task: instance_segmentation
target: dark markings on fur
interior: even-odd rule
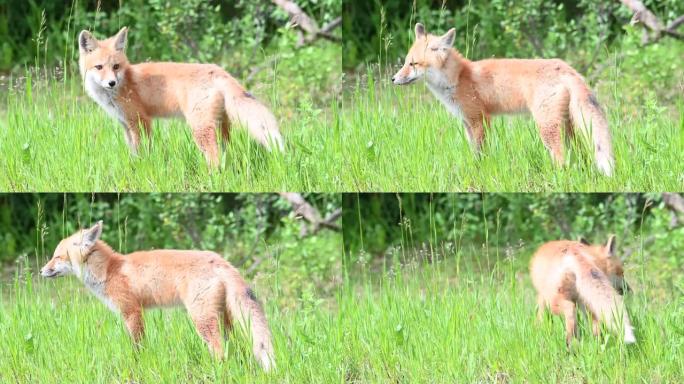
[[[588,97],[588,100],[591,105],[598,109],[600,109],[600,105],[594,94],[590,94]]]
[[[258,302],[258,300],[253,290],[252,289],[248,287],[245,292],[248,298],[255,302]]]
[[[597,151],[599,151],[600,153],[601,149],[601,145],[599,144],[597,144]]]
[[[247,98],[254,99],[256,98],[252,95],[252,94],[247,91],[244,91],[243,96]]]
[[[590,271],[591,277],[595,279],[599,279],[600,277],[599,271],[594,268],[593,267]]]

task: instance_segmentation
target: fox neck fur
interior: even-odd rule
[[[118,313],[119,309],[114,303],[107,293],[107,283],[112,274],[115,274],[120,267],[124,260],[123,256],[114,251],[109,245],[99,239],[93,247],[92,251],[87,257],[83,264],[74,264],[74,271],[76,275],[92,293],[106,305],[112,311]]]
[[[430,67],[426,70],[426,83],[429,89],[433,94],[445,107],[451,114],[460,119],[464,119],[460,104],[456,101],[455,96],[456,91],[459,85],[459,78],[465,67],[469,65],[468,60],[463,58],[455,49],[450,49],[447,59],[443,62],[443,68],[437,69]]]

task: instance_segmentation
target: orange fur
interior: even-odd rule
[[[231,330],[233,319],[251,333],[255,358],[266,371],[274,367],[271,334],[262,307],[247,284],[233,266],[214,252],[189,250],[165,250],[141,251],[123,255],[116,252],[107,244],[99,239],[102,231],[102,221],[88,229],[79,231],[59,243],[52,258],[41,270],[42,277],[53,277],[74,274],[113,311],[120,313],[133,340],[137,345],[143,334],[143,308],[184,305],[199,334],[207,344],[214,356],[220,359],[223,355],[219,325],[222,316],[227,331]]]
[[[624,272],[621,262],[615,254],[615,245],[614,236],[611,236],[606,245],[590,245],[585,242],[564,240],[545,243],[536,252],[530,262],[530,272],[533,284],[538,294],[538,319],[542,318],[545,309],[549,308],[553,314],[564,316],[566,328],[566,341],[569,345],[576,332],[576,318],[577,304],[583,305],[592,317],[594,335],[598,335],[600,329],[599,322],[604,321],[613,331],[622,332],[626,343],[636,342],[631,325],[621,294],[627,285],[624,281]]]
[[[421,24],[416,24],[416,41],[408,52],[404,65],[392,78],[393,83],[399,85],[408,84],[425,77],[428,87],[453,115],[457,115],[463,119],[467,135],[476,153],[480,150],[492,115],[507,113],[530,112],[537,123],[542,140],[557,165],[564,164],[562,130],[572,135],[577,127],[582,132],[590,135],[594,143],[597,166],[605,175],[612,175],[614,164],[610,134],[606,118],[594,96],[580,75],[564,61],[557,59],[493,59],[474,61],[467,60],[452,46],[455,35],[454,28],[442,36],[428,35]]]
[[[130,64],[125,54],[127,29],[123,28],[118,34],[100,42],[87,31],[82,31],[79,37],[79,65],[86,91],[98,104],[123,125],[127,142],[132,152],[137,153],[140,141],[140,125],[151,137],[151,120],[155,117],[183,116],[190,125],[194,139],[210,165],[217,166],[219,161],[219,152],[216,135],[217,121],[221,121],[221,132],[224,138],[228,138],[229,122],[239,122],[246,126],[251,136],[269,150],[274,144],[281,152],[284,148],[276,120],[269,110],[249,93],[229,74],[217,65],[163,62],[153,63]]]

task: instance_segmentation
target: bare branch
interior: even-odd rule
[[[288,13],[293,24],[306,33],[306,35],[300,35],[300,36],[297,46],[301,47],[311,43],[319,38],[323,38],[329,40],[337,42],[340,38],[332,34],[332,30],[338,27],[341,23],[342,19],[338,17],[338,18],[325,25],[323,28],[319,28],[315,20],[305,13],[294,1],[286,0],[272,0],[273,3]]]
[[[306,14],[295,2],[287,0],[272,0],[272,2],[287,12],[290,17],[292,22],[300,28],[310,34],[316,35],[319,29],[317,23]]]
[[[337,231],[341,230],[341,227],[335,223],[341,216],[342,210],[338,209],[333,212],[324,219],[320,214],[317,209],[308,203],[300,193],[279,193],[280,196],[289,202],[292,206],[295,214],[307,221],[312,227],[311,231],[305,226],[303,226],[299,234],[303,237],[308,235],[317,233],[320,229],[325,228]]]
[[[640,0],[620,0],[624,5],[634,12],[630,24],[635,25],[640,23],[653,33],[645,33],[643,41],[646,44],[656,42],[665,35],[682,40],[684,40],[684,35],[674,30],[675,28],[684,22],[682,19],[684,15],[679,17],[666,27],[663,24]]]
[[[680,16],[671,22],[666,28],[668,30],[674,30],[680,26],[678,25],[684,24],[684,15]]]
[[[317,24],[294,3],[290,1],[280,0],[273,0],[274,3],[287,11],[290,16],[293,23],[301,29],[298,32],[298,40],[295,48],[301,48],[314,43],[319,37],[330,41],[339,42],[340,38],[332,34],[332,31],[341,25],[342,19],[341,17],[336,18],[323,26],[322,28],[318,29]],[[253,67],[246,79],[247,82],[251,81],[256,75],[265,69],[271,67],[272,64],[279,59],[279,55],[275,55],[260,65]],[[305,20],[303,25],[296,20]],[[313,27],[316,27],[312,34]],[[288,9],[295,13],[293,14]],[[302,32],[306,32],[306,35]]]

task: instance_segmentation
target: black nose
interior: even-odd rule
[[[391,80],[393,83],[395,81],[395,77],[392,77]]]
[[[109,81],[109,83],[108,83],[110,87],[112,87],[117,83],[114,81]]]

